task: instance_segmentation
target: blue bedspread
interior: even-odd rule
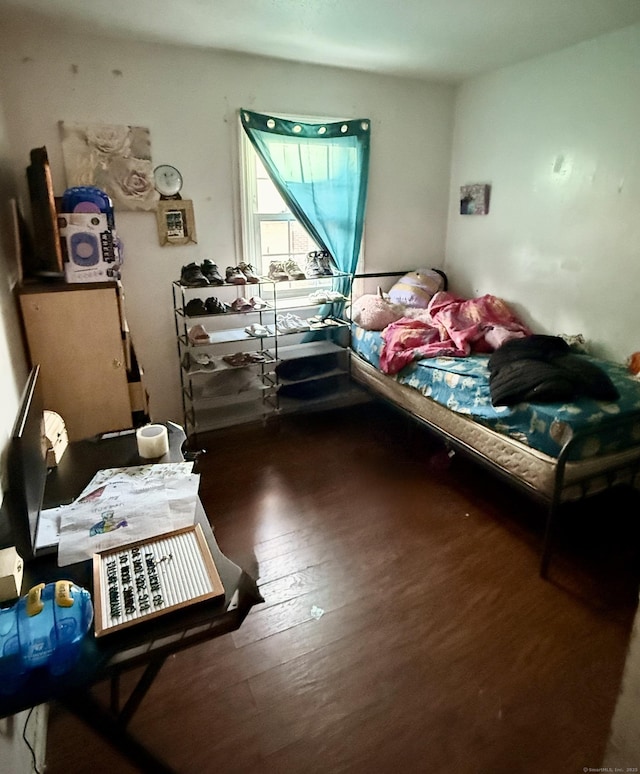
[[[453,411],[467,415],[496,431],[514,438],[551,456],[557,456],[564,444],[579,428],[599,426],[602,431],[597,438],[589,437],[575,455],[581,458],[615,451],[640,442],[640,422],[631,422],[615,432],[607,431],[606,420],[630,412],[640,410],[640,381],[630,376],[623,365],[589,358],[592,362],[604,369],[620,392],[620,400],[613,402],[601,402],[584,397],[571,403],[521,403],[512,407],[496,407],[492,406],[489,384],[488,355],[472,355],[460,358],[440,357],[420,360],[405,368],[392,378],[417,390]],[[352,326],[352,349],[378,369],[382,344],[381,334]]]

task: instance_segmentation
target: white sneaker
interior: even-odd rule
[[[264,325],[258,324],[252,324],[244,328],[246,333],[254,337],[266,337],[270,335],[269,331]]]

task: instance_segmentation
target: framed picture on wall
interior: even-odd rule
[[[191,243],[197,243],[192,200],[173,199],[171,200],[160,200],[157,205],[157,221],[159,241],[160,245],[183,245]]]
[[[490,185],[486,184],[471,184],[460,187],[460,215],[488,215],[489,207]]]

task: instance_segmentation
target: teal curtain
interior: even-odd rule
[[[240,113],[242,125],[276,187],[291,211],[319,246],[330,253],[338,269],[351,275],[355,272],[363,233],[368,178],[370,123],[368,119],[345,120],[333,123],[304,123],[261,114],[242,109]],[[349,283],[340,283],[342,292],[347,292]]]

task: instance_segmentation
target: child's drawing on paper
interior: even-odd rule
[[[117,521],[114,511],[107,511],[102,514],[102,519],[90,528],[89,535],[93,537],[100,534],[104,534],[128,526],[128,522],[124,519]]]

